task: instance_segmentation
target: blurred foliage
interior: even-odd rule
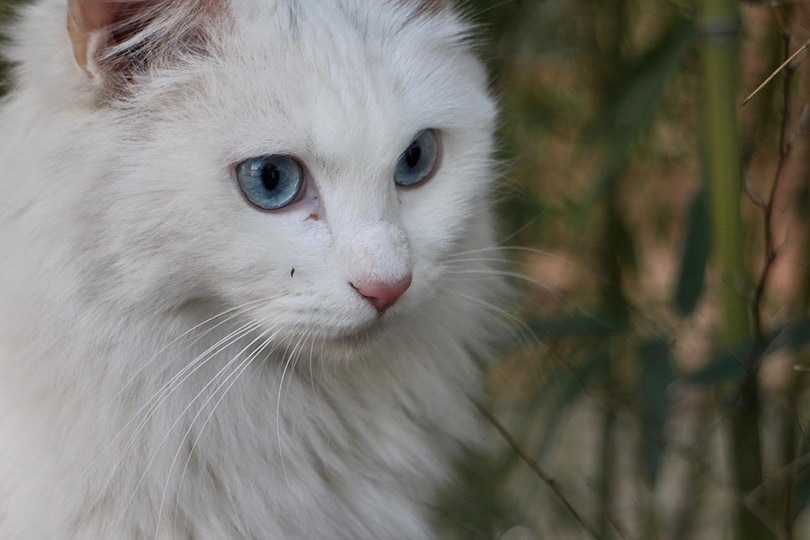
[[[807,1],[725,3],[740,26],[723,28],[708,2],[626,0],[492,0],[465,5],[486,38],[480,49],[491,66],[493,88],[503,107],[500,135],[506,185],[503,201],[504,245],[528,280],[514,284],[521,292],[514,340],[490,373],[491,410],[512,438],[492,461],[478,461],[472,484],[459,491],[475,506],[452,507],[460,527],[451,538],[807,538],[810,534],[810,455],[808,449],[807,347],[810,342],[808,299],[810,272],[808,208],[810,172],[810,64],[802,54],[743,108],[742,99],[810,38],[810,5]],[[741,212],[742,224],[731,231],[714,231],[721,242],[741,242],[740,283],[719,273],[713,227],[718,206],[708,204],[714,181],[706,127],[712,115],[704,90],[720,69],[732,69],[740,83],[727,102],[741,128],[725,128],[726,144],[741,148],[743,173],[719,206]],[[721,336],[725,324],[721,308],[721,289],[729,289],[750,308],[751,320],[730,347]],[[722,67],[701,67],[707,43],[739,48],[739,63],[726,59]]]
[[[501,441],[495,452],[469,458],[441,511],[447,538],[557,539],[590,537],[639,539],[738,538],[735,513],[742,508],[765,528],[762,538],[810,538],[810,409],[808,405],[810,274],[810,63],[803,52],[743,108],[742,99],[810,38],[810,3],[805,0],[737,3],[741,33],[727,32],[723,39],[740,44],[738,116],[741,132],[726,134],[743,148],[739,186],[747,195],[726,201],[742,210],[743,226],[731,233],[743,243],[743,283],[729,283],[718,273],[712,235],[711,179],[705,129],[708,115],[700,52],[717,29],[699,18],[703,3],[693,0],[478,0],[461,5],[480,29],[479,49],[492,72],[492,86],[502,105],[500,162],[505,185],[500,205],[504,219],[503,247],[523,274],[512,339],[501,345],[505,355],[489,371],[494,439]],[[727,347],[721,338],[720,288],[730,286],[750,305],[752,337]],[[732,429],[752,384],[754,391],[754,448],[740,444]],[[736,455],[760,456],[758,484],[743,488],[733,463]],[[0,0],[0,17],[4,18],[12,1]]]

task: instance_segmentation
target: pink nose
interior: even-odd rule
[[[393,284],[384,283],[384,282],[360,280],[356,283],[351,284],[358,292],[362,296],[372,304],[380,313],[384,312],[395,304],[402,295],[411,286],[412,278],[409,274],[405,279]]]

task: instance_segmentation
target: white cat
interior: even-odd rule
[[[473,405],[481,391],[475,354],[483,354],[501,291],[492,260],[492,134],[495,112],[482,67],[470,51],[467,27],[444,1],[420,0],[41,0],[22,9],[6,54],[15,65],[12,90],[0,108],[0,539],[120,538],[415,539],[435,537],[433,497],[447,479],[460,449],[485,438]]]

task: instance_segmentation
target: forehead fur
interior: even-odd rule
[[[119,35],[113,50],[117,52],[137,46],[139,42],[166,40],[175,41],[176,37],[194,29],[199,29],[217,21],[221,24],[228,14],[251,8],[251,4],[276,10],[280,7],[287,7],[293,26],[298,22],[300,14],[310,8],[322,9],[336,6],[359,23],[381,11],[395,15],[403,26],[413,22],[424,21],[437,16],[444,24],[452,16],[451,3],[447,0],[340,0],[334,1],[320,0],[315,4],[308,0],[105,0],[90,0],[108,6],[110,24],[115,27],[111,33]]]
[[[369,139],[376,128],[387,127],[407,138],[425,127],[453,127],[435,124],[438,118],[448,122],[480,117],[468,108],[488,111],[490,107],[479,102],[485,98],[486,84],[483,70],[466,48],[467,26],[450,11],[431,13],[420,11],[421,3],[383,0],[319,0],[317,5],[303,1],[260,2],[256,0],[235,5],[233,29],[222,40],[221,52],[227,56],[217,66],[228,71],[228,83],[242,77],[243,95],[253,100],[257,110],[263,109],[262,103],[275,102],[278,108],[299,111],[291,122],[301,123],[308,115],[319,119],[317,131],[321,138],[331,131],[324,119],[334,120],[335,147],[354,130],[363,130]],[[409,141],[397,140],[390,143],[400,145]]]
[[[429,31],[436,39],[451,42],[461,41],[467,34],[469,29],[452,10],[449,2],[441,0],[320,0],[316,5],[306,0],[282,0],[281,4],[286,5],[290,13],[290,21],[295,30],[301,21],[312,22],[313,15],[330,13],[352,23],[357,30],[366,38],[375,39],[387,36],[398,38],[400,34],[416,27]],[[259,0],[260,4],[275,9],[276,1]]]

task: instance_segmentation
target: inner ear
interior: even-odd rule
[[[184,54],[193,48],[196,53],[204,39],[205,30],[215,16],[224,12],[226,8],[224,0],[69,0],[67,26],[76,63],[92,76],[109,81],[127,80],[136,72],[149,64],[159,56]]]
[[[113,35],[117,28],[128,26],[128,20],[137,17],[138,9],[145,7],[145,2],[113,0],[69,0],[68,5],[67,26],[72,45],[75,60],[80,67],[90,71],[108,47],[121,39]]]

